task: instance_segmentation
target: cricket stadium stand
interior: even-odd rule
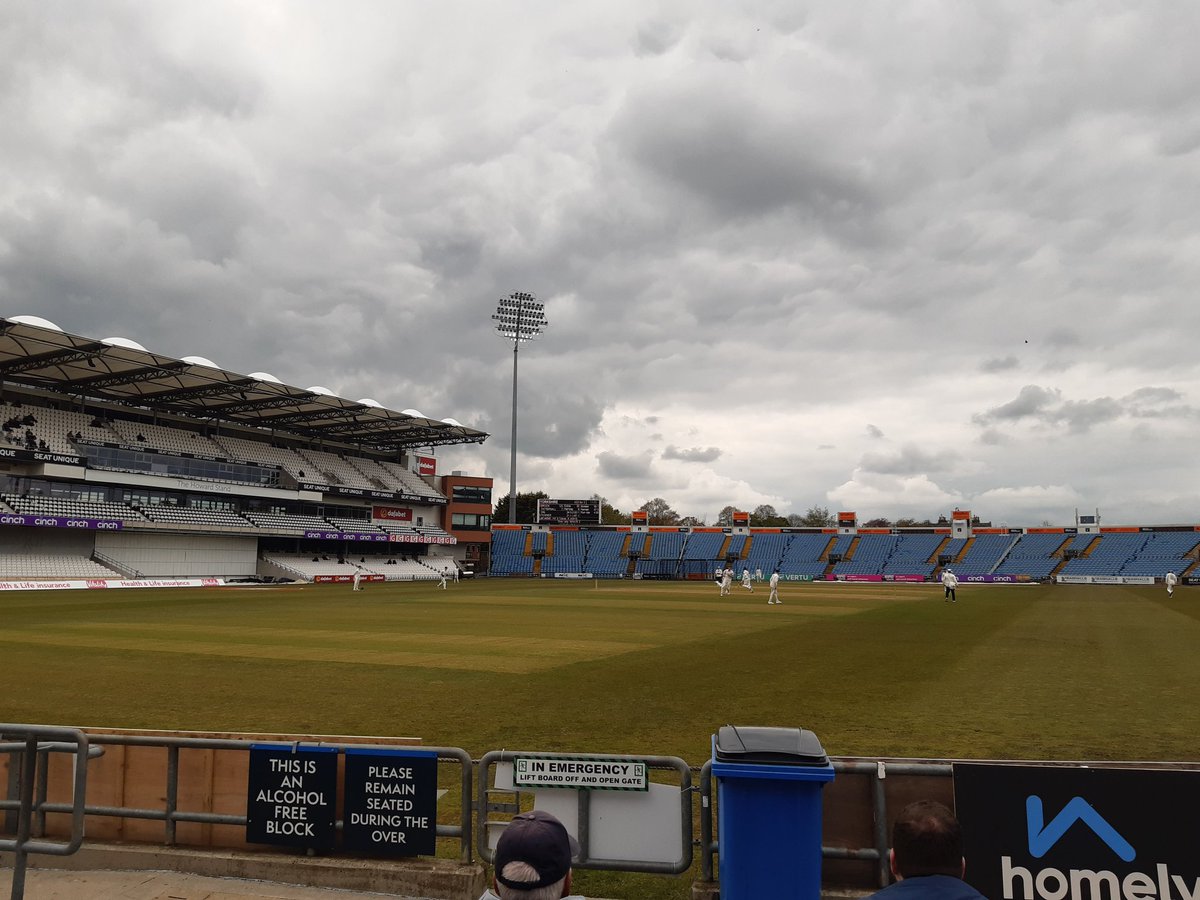
[[[393,411],[370,399],[347,400],[322,387],[296,388],[262,372],[243,375],[225,370],[204,357],[166,357],[125,338],[96,338],[72,334],[37,316],[0,317],[0,559],[0,580],[182,578],[349,580],[359,559],[365,571],[389,580],[437,578],[443,569],[463,571],[487,567],[491,505],[490,479],[436,475],[435,447],[485,441],[488,435],[449,419],[431,419],[413,410]],[[459,483],[471,481],[474,507],[458,502]]]

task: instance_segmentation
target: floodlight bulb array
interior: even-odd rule
[[[516,342],[529,341],[541,334],[548,324],[545,314],[543,303],[537,301],[532,294],[524,292],[514,292],[508,297],[501,299],[492,318],[496,323],[496,331],[505,338]]]

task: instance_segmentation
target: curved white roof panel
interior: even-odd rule
[[[50,329],[61,332],[62,330],[59,326],[52,322],[39,316],[26,315],[12,316],[9,321]]]
[[[148,352],[146,348],[139,343],[128,338],[116,336],[101,339],[103,343],[111,346],[143,351]]]
[[[211,360],[202,356],[187,356],[182,357],[182,361],[193,365],[204,366],[216,369],[222,368]]]
[[[152,352],[125,338],[100,339],[67,333],[52,324],[33,321],[36,317],[0,318],[0,380],[56,392],[139,406],[166,414],[229,423],[316,440],[335,442],[387,455],[405,448],[483,442],[488,434],[448,421],[429,420],[417,410],[394,411],[369,398],[355,401],[338,397],[318,385],[308,389],[287,385],[265,371],[244,375],[222,369],[203,357],[176,358]]]

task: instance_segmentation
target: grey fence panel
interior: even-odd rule
[[[0,752],[20,753],[19,772],[16,783],[19,800],[4,803],[4,808],[17,808],[16,839],[0,839],[0,849],[15,852],[10,897],[14,900],[23,900],[29,853],[64,856],[76,853],[84,839],[84,810],[90,742],[84,733],[76,729],[48,726],[0,724],[0,735],[21,738],[21,742],[0,744]],[[71,813],[71,832],[68,842],[41,841],[39,821],[44,821],[36,809],[38,797],[45,798],[47,759],[50,752],[66,752],[75,755],[72,803],[62,811]],[[39,838],[34,837],[35,827],[39,832]]]
[[[180,749],[216,749],[248,752],[260,740],[130,735],[92,735],[90,741],[95,744],[162,748],[167,754],[167,770],[164,807],[160,809],[86,805],[85,792],[76,790],[74,805],[45,802],[45,785],[40,788],[40,799],[30,796],[30,808],[43,828],[46,813],[75,813],[79,816],[81,841],[83,815],[164,821],[164,843],[174,846],[176,827],[178,822],[246,826],[246,816],[180,810],[177,803],[179,766],[178,757]],[[471,817],[473,765],[470,755],[460,748],[421,746],[415,749],[437,753],[437,759],[459,763],[461,773],[461,803],[459,825],[436,825],[437,837],[459,839],[461,862],[471,862]],[[292,742],[299,746],[331,748],[341,751],[348,749],[387,748],[391,745],[349,744],[330,742]],[[0,801],[0,809],[23,809],[22,801]],[[0,733],[19,733],[20,729],[38,726],[0,726]],[[5,842],[0,842],[0,849],[10,849]],[[76,779],[86,766],[78,766]],[[1,753],[7,745],[0,745]],[[32,852],[55,852],[36,850]]]
[[[590,760],[633,761],[644,762],[648,768],[678,773],[680,782],[680,824],[683,852],[679,859],[670,863],[651,862],[631,860],[594,859],[589,857],[588,834],[589,791],[585,789],[578,790],[579,824],[577,837],[581,850],[580,857],[575,863],[576,868],[669,874],[679,874],[688,870],[693,862],[693,835],[692,772],[689,765],[678,757],[642,755],[570,754],[535,751],[517,751],[502,750],[487,752],[479,761],[476,830],[476,852],[485,862],[492,863],[493,856],[487,841],[488,788],[492,767],[497,763],[510,761],[519,756],[534,756],[544,759],[561,759],[570,760],[585,756]]]

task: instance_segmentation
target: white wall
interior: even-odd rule
[[[96,550],[119,561],[128,568],[156,577],[246,576],[255,574],[257,566],[257,538],[250,537],[121,532],[98,532],[96,536]]]
[[[90,557],[93,551],[95,532],[88,530],[77,530],[64,528],[30,527],[12,526],[14,527],[0,527],[0,553],[67,555]]]

